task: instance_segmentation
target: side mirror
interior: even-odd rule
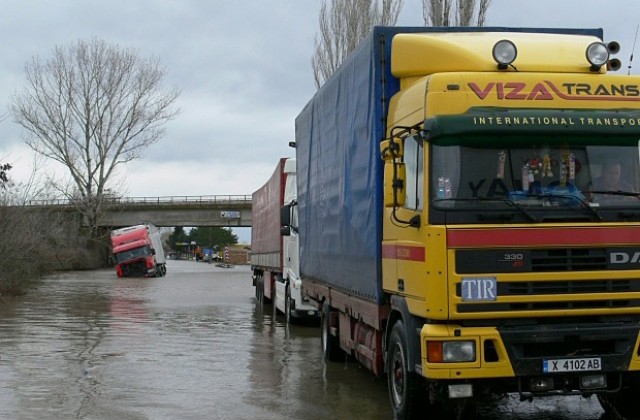
[[[283,226],[290,226],[291,224],[291,205],[287,204],[287,205],[282,206],[280,210],[280,225]]]
[[[397,158],[401,158],[404,154],[404,142],[397,138],[393,138],[395,139],[390,139],[381,141],[380,146],[381,159],[386,162],[393,161]]]
[[[156,253],[155,249],[152,248],[151,250],[151,254],[154,255],[156,255]]]
[[[405,187],[406,181],[406,171],[405,164],[400,162],[404,154],[404,140],[396,137],[391,139],[383,140],[380,144],[380,149],[381,157],[384,161],[384,203],[385,207],[395,207],[404,206],[406,199],[406,191]]]
[[[406,168],[404,163],[385,162],[384,169],[384,203],[385,207],[396,207],[403,206],[406,201]]]

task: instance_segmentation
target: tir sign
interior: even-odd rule
[[[486,278],[463,278],[461,285],[461,295],[463,301],[471,302],[476,301],[495,301],[497,298],[497,283],[495,277],[488,277]]]

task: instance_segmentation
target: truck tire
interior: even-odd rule
[[[339,345],[338,337],[331,334],[330,329],[330,316],[331,310],[326,301],[323,305],[321,315],[321,342],[324,359],[330,361],[339,361],[344,359],[344,353]]]
[[[415,418],[420,411],[419,401],[425,398],[426,394],[423,388],[421,379],[417,374],[408,371],[407,342],[407,334],[403,321],[398,321],[393,326],[390,334],[388,347],[387,366],[388,385],[391,403],[395,419],[402,420]]]
[[[640,394],[640,375],[632,374],[625,378],[627,381],[617,393],[611,394],[598,394],[598,399],[603,409],[608,416],[612,418],[623,418],[629,420],[635,420],[640,419],[640,401],[637,399]]]
[[[264,300],[263,278],[263,274],[258,274],[256,278],[255,292],[256,298],[257,303],[262,304]]]
[[[288,284],[285,289],[284,305],[285,325],[289,325],[290,324],[292,320],[291,313],[291,294],[290,289]]]

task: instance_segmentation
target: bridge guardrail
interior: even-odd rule
[[[169,205],[174,204],[178,205],[191,204],[212,204],[235,203],[249,203],[253,200],[251,195],[205,195],[203,196],[170,196],[148,197],[125,197],[115,198],[109,197],[103,198],[103,203],[109,205],[130,205],[134,204],[145,205]],[[68,199],[44,199],[40,200],[28,200],[25,204],[31,206],[63,206],[72,205],[72,201]]]

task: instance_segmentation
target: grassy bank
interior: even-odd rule
[[[32,212],[21,206],[0,206],[0,296],[14,296],[24,294],[46,275],[59,270],[79,270],[99,268],[105,266],[108,249],[100,238],[92,239],[69,214],[59,213]]]

